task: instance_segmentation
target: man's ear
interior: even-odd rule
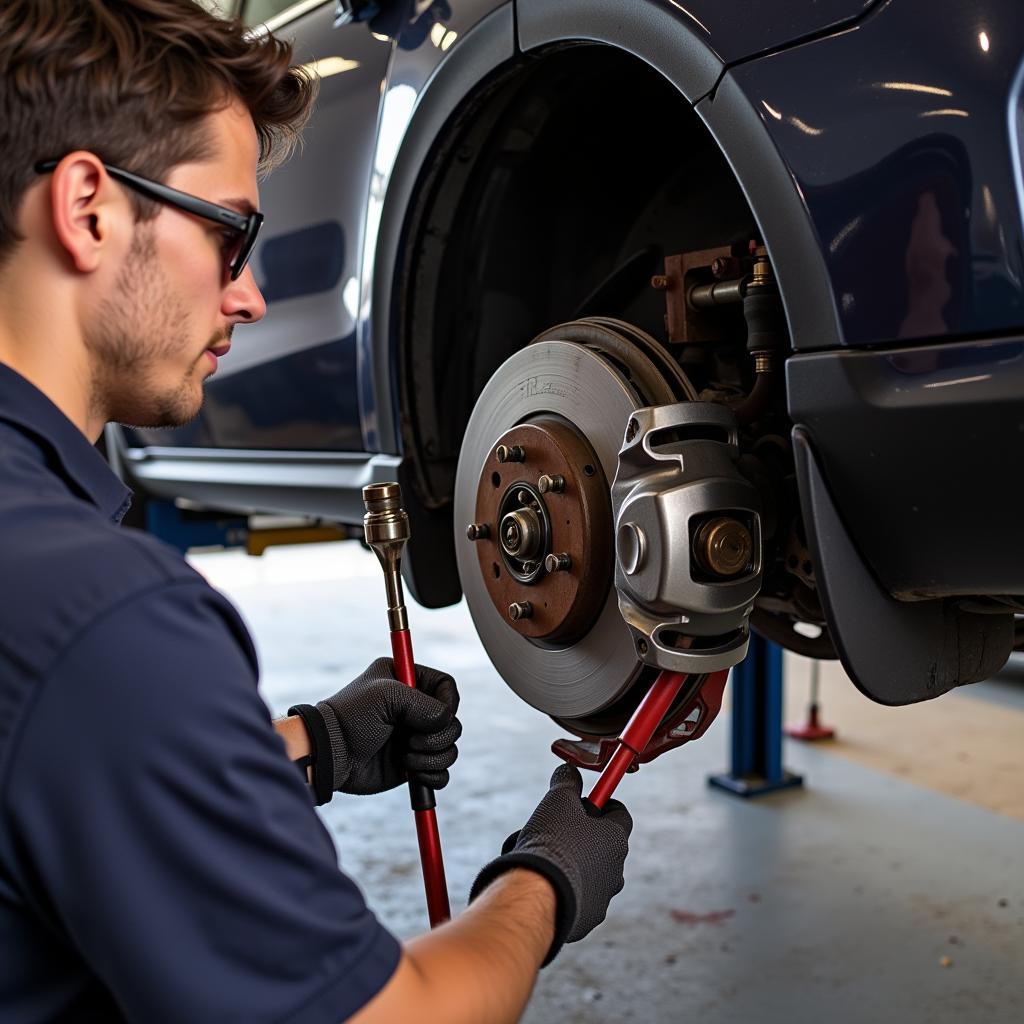
[[[75,269],[90,274],[98,268],[114,237],[116,228],[131,211],[127,198],[109,176],[98,157],[87,151],[76,151],[64,157],[52,173],[50,200],[54,230],[59,241],[68,254]]]

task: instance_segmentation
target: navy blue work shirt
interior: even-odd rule
[[[335,1024],[358,1010],[380,990],[397,967],[401,947],[371,914],[355,884],[339,870],[333,845],[257,691],[257,659],[238,612],[171,549],[148,535],[117,526],[131,496],[79,430],[35,386],[0,364],[0,1021],[9,1024],[61,1021],[100,1021]]]

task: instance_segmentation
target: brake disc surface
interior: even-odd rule
[[[484,574],[493,561],[478,554],[476,543],[466,538],[466,525],[478,522],[478,495],[493,485],[495,510],[507,507],[507,495],[520,496],[526,512],[535,507],[541,526],[549,521],[558,502],[537,490],[536,479],[541,468],[526,461],[495,464],[495,445],[514,428],[527,423],[561,421],[583,438],[596,458],[606,482],[614,478],[625,426],[632,412],[648,403],[616,365],[593,347],[564,340],[542,340],[517,352],[496,371],[479,397],[467,427],[457,469],[455,492],[456,553],[460,578],[474,624],[492,662],[512,690],[523,700],[549,715],[563,720],[586,719],[619,700],[643,671],[620,613],[610,578],[602,582],[607,592],[593,604],[592,625],[564,640],[556,630],[545,637],[541,614],[525,629],[513,622],[495,588],[495,580],[504,583],[511,571],[515,580],[530,583],[539,572],[533,562],[494,558],[495,579],[488,581]],[[492,540],[501,523],[489,523]],[[585,547],[592,539],[584,536],[576,540]]]

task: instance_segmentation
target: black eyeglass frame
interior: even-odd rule
[[[150,180],[118,167],[102,162],[110,176],[150,198],[173,206],[200,217],[223,225],[239,233],[241,242],[237,253],[227,266],[231,280],[237,280],[247,265],[265,216],[257,211],[245,214]],[[36,162],[34,169],[37,173],[44,174],[53,172],[59,164],[58,158]]]

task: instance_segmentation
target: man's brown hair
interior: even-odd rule
[[[208,157],[212,145],[201,119],[238,99],[248,108],[257,130],[262,174],[288,156],[310,111],[316,87],[310,76],[291,65],[292,46],[269,35],[251,35],[240,22],[218,19],[189,0],[0,0],[0,267],[21,240],[15,221],[24,193],[36,178],[34,163],[81,149],[95,153],[102,160],[159,182],[176,165]],[[137,219],[151,219],[161,207],[131,192]]]

